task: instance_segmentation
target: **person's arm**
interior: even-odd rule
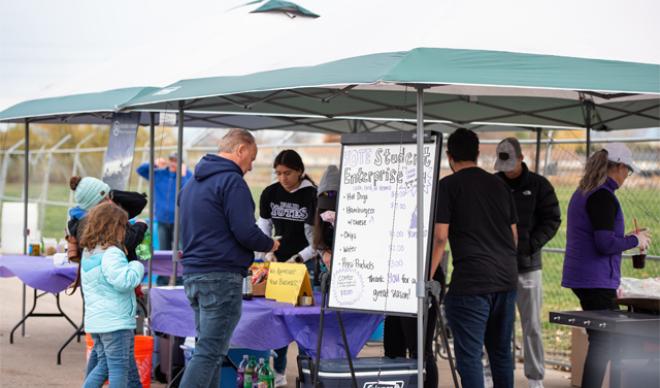
[[[131,261],[137,259],[136,250],[137,246],[143,241],[145,234],[149,226],[143,221],[138,221],[133,224],[129,225],[126,229],[126,233],[124,241],[125,247],[128,252],[128,257]]]
[[[512,233],[513,242],[516,249],[518,248],[518,238],[517,223],[519,222],[516,205],[515,206],[515,201],[512,194],[507,187],[507,191],[509,192],[509,203],[510,201],[509,207],[510,211],[509,216],[509,221]]]
[[[613,194],[607,190],[601,189],[594,193],[587,199],[586,206],[588,215],[594,231],[594,240],[597,251],[605,255],[613,255],[635,247],[640,243],[635,235],[624,236],[617,236],[614,231],[615,221],[618,209],[617,203]]]
[[[517,249],[518,245],[518,237],[517,224],[513,224],[512,223],[511,228],[513,239],[514,245]]]
[[[259,218],[257,221],[257,225],[262,232],[269,237],[272,236],[272,231],[273,225],[271,215],[270,198],[270,194],[271,190],[268,186],[261,194],[259,200]]]
[[[256,224],[254,217],[254,203],[250,192],[245,182],[237,178],[235,182],[229,184],[225,187],[224,194],[224,211],[227,218],[230,229],[235,237],[244,247],[253,251],[262,252],[268,252],[278,245],[273,239],[263,233]]]
[[[558,200],[553,187],[547,180],[543,178],[535,211],[536,222],[533,229],[530,232],[529,240],[531,253],[537,252],[554,237],[560,226],[561,222],[561,214]]]
[[[449,224],[436,223],[434,229],[434,238],[432,256],[431,265],[431,269],[429,275],[429,279],[433,279],[435,273],[442,263],[443,254],[444,254],[448,240]]]
[[[314,257],[318,253],[314,247],[314,226],[317,206],[318,202],[317,197],[317,190],[309,190],[309,196],[307,203],[308,215],[304,225],[304,231],[305,235],[308,245],[302,250],[298,254],[302,259],[303,263],[307,261]]]
[[[262,232],[266,235],[268,236],[272,236],[272,228],[273,226],[272,221],[273,220],[260,217],[257,221],[257,225]]]
[[[302,259],[303,263],[309,260],[316,254],[316,250],[313,247],[313,226],[306,223],[304,226],[304,231],[305,235],[308,245],[302,250],[298,254]]]
[[[441,263],[448,241],[449,229],[452,213],[451,198],[447,181],[443,179],[438,183],[437,191],[436,210],[434,220],[435,220],[433,238],[432,251],[431,266],[428,279],[432,279]]]
[[[145,179],[149,180],[149,163],[147,162],[143,163],[136,169],[137,174],[144,178]]]
[[[140,284],[144,275],[144,267],[142,263],[138,261],[134,261],[128,262],[124,253],[119,248],[113,247],[106,250],[103,256],[101,268],[104,276],[110,285],[120,291],[125,291],[132,290]]]
[[[267,199],[269,190],[268,189],[264,190],[260,196],[259,203],[259,212],[260,216],[257,220],[257,225],[262,232],[268,237],[272,237],[273,223],[271,217],[271,209]],[[259,252],[255,252],[255,257],[264,260],[271,261],[275,261],[276,259],[270,255],[266,258],[266,252]]]
[[[146,162],[140,165],[136,170],[137,174],[148,180],[149,178],[149,164],[150,163]],[[163,158],[159,158],[155,160],[154,167],[154,173],[155,175],[157,171],[161,170],[166,169],[167,163],[167,161]]]

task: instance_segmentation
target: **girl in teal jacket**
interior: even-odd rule
[[[128,217],[127,213],[115,204],[108,202],[94,207],[87,216],[87,223],[79,244],[84,249],[81,262],[81,279],[85,295],[85,310],[84,323],[87,332],[91,334],[99,363],[87,374],[83,388],[101,387],[109,377],[110,388],[121,387],[141,387],[134,355],[134,337],[133,332],[135,328],[136,301],[133,289],[140,284],[144,274],[144,266],[138,261],[127,261],[126,250],[123,244]]]

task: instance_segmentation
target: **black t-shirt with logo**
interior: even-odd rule
[[[517,281],[517,255],[511,225],[518,223],[515,205],[509,189],[501,179],[477,167],[463,169],[442,179],[438,184],[435,223],[449,224],[449,239],[453,261],[453,269],[449,292],[456,295],[473,295],[508,291],[516,289]]]
[[[317,199],[317,190],[310,182],[305,180],[298,189],[291,193],[287,191],[277,182],[267,187],[262,193],[260,199],[260,218],[271,220],[274,227],[276,236],[281,236],[280,247],[275,253],[279,261],[285,261],[302,250],[309,245],[305,232],[304,224],[313,225]]]

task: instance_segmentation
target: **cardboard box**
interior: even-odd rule
[[[582,379],[584,364],[588,347],[588,337],[585,329],[573,327],[571,333],[571,354],[570,358],[571,366],[571,380],[572,386],[580,387]]]
[[[582,380],[584,365],[588,348],[588,336],[585,329],[581,328],[572,328],[571,370],[571,386],[580,387]],[[621,387],[634,387],[641,386],[635,381],[640,380],[649,379],[655,382],[660,379],[657,372],[654,372],[654,364],[644,359],[630,360],[627,359],[622,361],[621,372]],[[610,365],[608,364],[603,380],[602,388],[610,388]]]
[[[253,296],[256,297],[264,297],[265,295],[267,282],[267,278],[266,278],[261,282],[253,285]]]

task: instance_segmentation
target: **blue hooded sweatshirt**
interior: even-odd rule
[[[154,168],[154,192],[155,220],[161,223],[174,224],[174,219],[175,194],[176,182],[176,173],[169,170],[169,168]],[[145,179],[149,180],[149,163],[143,163],[137,168],[136,172]],[[181,177],[181,187],[185,186],[193,174],[186,168],[186,175]]]
[[[254,251],[262,252],[269,251],[273,245],[273,240],[260,231],[255,222],[255,205],[241,169],[232,161],[214,154],[206,154],[196,166],[193,179],[183,188],[179,198],[181,217],[181,233],[183,248],[183,255],[182,259],[184,275],[196,273],[223,272],[241,273],[244,277],[254,258]]]

